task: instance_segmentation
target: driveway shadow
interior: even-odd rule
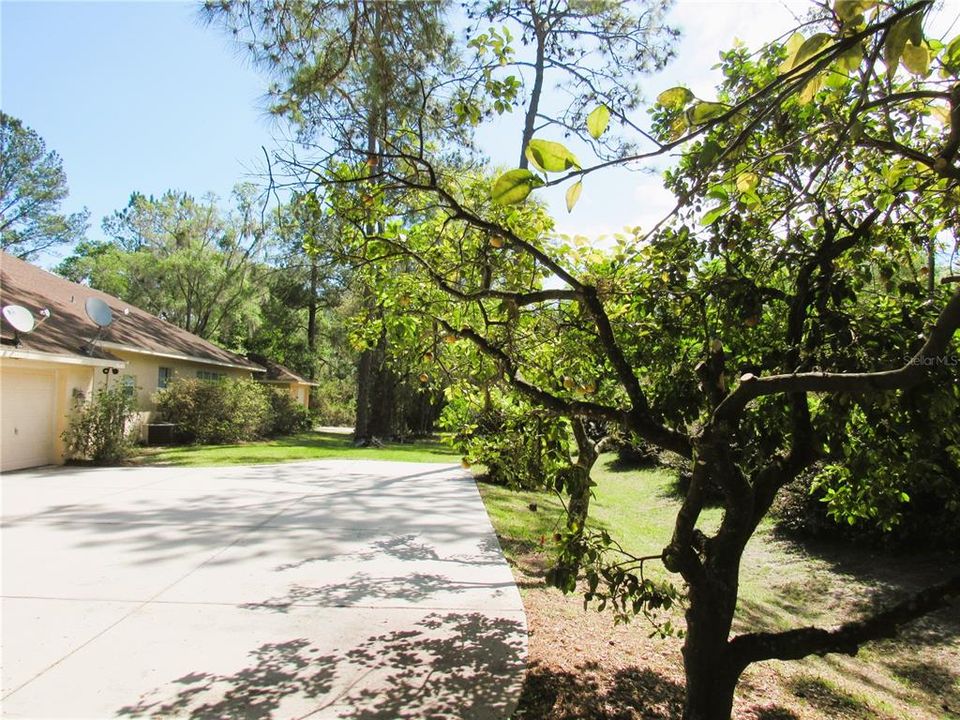
[[[236,496],[222,486],[212,491],[205,486],[201,468],[182,472],[177,480],[196,479],[196,489],[169,494],[162,491],[135,490],[105,499],[69,505],[51,505],[38,512],[8,520],[2,526],[14,530],[22,527],[54,530],[71,539],[75,548],[116,548],[118,561],[131,565],[149,565],[179,558],[192,551],[204,552],[226,544],[240,536],[269,526],[273,539],[300,538],[304,530],[317,530],[317,547],[325,558],[331,558],[337,547],[364,535],[380,535],[380,545],[368,550],[402,559],[429,559],[430,547],[416,539],[427,528],[438,542],[453,543],[466,539],[489,542],[481,527],[462,521],[463,517],[479,518],[472,496],[463,489],[474,481],[451,475],[451,468],[429,469],[391,477],[360,471],[325,471],[297,465],[276,467],[211,469],[212,473],[228,472],[228,479],[240,483],[259,481],[263,486],[245,486]],[[235,545],[229,559],[218,557],[217,564],[243,562],[258,551],[255,545]],[[501,562],[498,547],[478,548],[483,561]]]
[[[304,638],[262,645],[249,653],[249,665],[229,675],[197,670],[154,690],[116,712],[120,717],[143,718],[185,717],[197,720],[213,718],[240,718],[256,720],[278,717],[283,703],[293,700],[299,709],[292,716],[285,707],[283,717],[337,717],[358,720],[393,720],[403,718],[457,718],[463,720],[508,719],[516,704],[525,657],[525,629],[521,622],[474,613],[433,613],[406,629],[370,636],[345,651],[322,653]]]
[[[494,582],[459,580],[444,575],[432,573],[411,573],[390,577],[375,577],[363,572],[358,572],[345,582],[314,586],[292,585],[285,594],[259,602],[241,604],[241,608],[253,610],[266,610],[283,613],[298,605],[318,605],[328,607],[350,607],[376,600],[386,600],[410,603],[419,603],[442,593],[460,594],[470,591],[483,591],[490,596],[497,597],[514,585],[514,581]]]

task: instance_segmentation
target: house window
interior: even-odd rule
[[[172,368],[164,367],[159,367],[158,374],[158,380],[157,385],[158,389],[166,388],[168,384],[173,378],[174,373]]]
[[[128,398],[135,398],[137,389],[136,384],[136,377],[131,375],[123,375],[121,379],[121,386],[123,387],[124,393]]]
[[[226,379],[226,374],[224,373],[215,372],[204,370],[198,370],[196,374],[198,379],[208,381],[218,381]]]

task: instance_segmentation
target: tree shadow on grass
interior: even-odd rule
[[[885,549],[872,544],[867,540],[859,542],[844,538],[806,537],[778,529],[771,535],[774,541],[788,544],[798,552],[827,564],[832,572],[887,592],[918,590],[942,581],[960,572],[960,552],[950,548],[935,550]]]
[[[352,451],[356,449],[352,435],[319,431],[312,432],[274,438],[269,441],[272,445],[284,447],[311,447],[334,451]],[[426,452],[450,456],[452,462],[461,455],[458,451],[435,439],[424,439],[420,438],[410,442],[390,441],[383,444],[384,449]]]
[[[917,661],[913,662],[902,661],[885,663],[896,676],[923,695],[933,707],[938,707],[947,713],[947,717],[960,718],[960,674],[935,663]]]
[[[874,720],[877,716],[876,711],[863,701],[845,692],[831,683],[817,677],[803,676],[791,681],[790,686],[794,695],[831,718],[842,718],[852,720]]]
[[[756,707],[753,711],[754,717],[758,720],[799,720],[798,716],[791,710],[777,706]]]
[[[261,645],[250,653],[248,666],[230,674],[194,671],[150,692],[116,712],[118,716],[136,718],[184,717],[199,720],[211,718],[240,718],[259,720],[276,717],[337,717],[355,720],[394,720],[402,718],[459,718],[463,720],[491,720],[509,717],[519,693],[525,650],[525,627],[517,621],[479,613],[432,613],[408,628],[370,636],[352,647],[323,653],[305,638]]]
[[[918,592],[941,582],[960,571],[960,560],[950,556],[921,556],[872,553],[861,548],[819,542],[815,545],[804,545],[803,550],[828,566],[826,571],[819,570],[797,580],[781,584],[775,588],[778,594],[771,604],[758,603],[742,599],[738,605],[738,617],[747,622],[748,627],[769,630],[786,629],[798,625],[828,626],[867,617],[910,598]],[[898,643],[916,648],[941,645],[960,637],[960,614],[955,600],[952,605],[922,617],[902,627],[897,638]],[[821,619],[825,610],[835,621]]]

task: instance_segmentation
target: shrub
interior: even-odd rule
[[[847,400],[831,409],[839,419],[827,438],[828,448],[837,448],[782,492],[775,510],[782,529],[805,535],[837,535],[894,547],[919,548],[955,548],[960,528],[960,423],[960,377],[955,369],[947,368],[935,382],[905,392],[899,408],[888,407],[889,398]],[[951,388],[951,393],[936,392],[936,381]]]
[[[819,465],[782,489],[778,495],[773,509],[779,530],[801,538],[817,538],[861,542],[891,548],[919,549],[954,548],[960,531],[960,517],[957,513],[960,503],[960,476],[944,474],[931,478],[918,471],[904,486],[903,495],[906,499],[896,509],[896,522],[885,525],[880,522],[843,516],[831,511],[829,490],[822,481],[827,471]],[[855,490],[864,484],[860,479],[851,479],[851,487]]]
[[[266,392],[271,408],[271,422],[267,431],[268,435],[285,435],[308,430],[313,426],[310,412],[287,392],[279,389],[266,387]]]
[[[90,400],[76,400],[72,409],[67,430],[61,436],[66,445],[67,459],[88,461],[99,464],[115,463],[129,456],[133,446],[132,433],[128,432],[127,425],[134,415],[136,401],[121,387],[99,389]]]
[[[311,403],[314,423],[319,425],[340,426],[353,426],[355,418],[354,387],[337,380],[320,380],[320,386],[313,388],[311,394],[312,398]]]
[[[552,484],[557,471],[568,467],[570,463],[570,437],[568,424],[564,419],[549,415],[511,397],[490,394],[482,403],[474,397],[455,397],[444,409],[440,422],[442,428],[449,431],[444,438],[462,454],[467,462],[486,466],[486,478],[489,482],[525,489],[540,489]]]
[[[179,424],[182,432],[193,441],[201,443],[224,444],[254,439],[268,434],[274,421],[268,389],[252,380],[242,379],[228,379],[217,382],[181,378],[173,381],[154,396],[158,410],[171,422]]]

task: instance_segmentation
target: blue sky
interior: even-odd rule
[[[71,211],[86,206],[92,212],[90,237],[100,237],[100,218],[125,206],[133,190],[156,195],[172,187],[200,195],[212,190],[223,197],[255,165],[275,129],[259,103],[266,83],[229,45],[220,33],[197,22],[196,4],[170,3],[5,2],[0,5],[2,78],[0,108],[31,126],[62,157],[71,192],[65,207]]]
[[[198,195],[213,192],[225,200],[235,182],[251,179],[262,159],[261,145],[271,146],[273,137],[284,133],[265,113],[262,98],[268,79],[249,65],[219,29],[202,26],[197,17],[197,3],[151,2],[2,2],[0,6],[0,107],[37,131],[62,158],[72,194],[63,208],[71,212],[85,206],[91,210],[90,238],[101,237],[100,219],[125,206],[132,191],[155,195],[172,188]],[[792,27],[792,13],[802,12],[807,3],[767,1],[679,1],[672,20],[685,31],[676,62],[645,84],[647,98],[677,84],[689,84],[700,97],[708,97],[718,75],[709,68],[717,62],[717,53],[738,37],[754,47]],[[563,188],[546,195],[558,218],[560,231],[594,236],[632,225],[648,227],[670,208],[671,200],[655,174],[615,172],[589,178],[579,205],[569,216],[563,206]],[[516,131],[506,124],[512,142],[497,142],[497,130],[487,130],[481,137],[508,150],[497,159],[505,163],[515,162]],[[42,258],[44,264],[56,263],[56,258]]]

